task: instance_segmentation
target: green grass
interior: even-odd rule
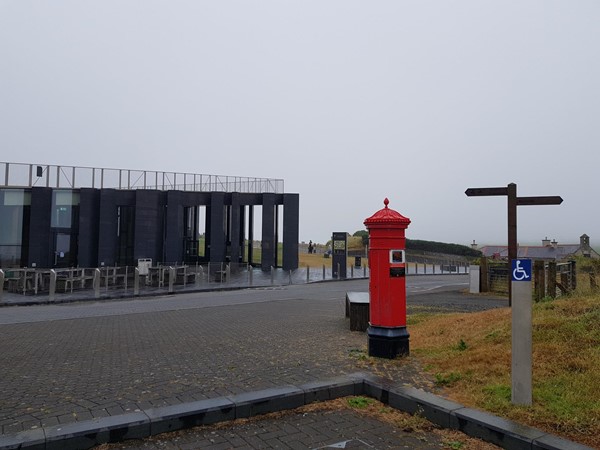
[[[366,408],[375,402],[375,400],[371,398],[359,396],[355,397],[351,397],[347,399],[347,402],[350,407],[358,409],[364,409]]]
[[[431,373],[437,386],[443,387],[449,398],[465,405],[487,411],[600,449],[600,294],[575,295],[533,305],[533,406],[513,406],[511,399],[511,310],[505,308],[476,313],[456,314],[432,314],[420,316],[408,326],[411,337],[411,354],[422,361],[423,366]]]

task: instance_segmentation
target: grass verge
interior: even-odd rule
[[[463,404],[481,409],[600,449],[600,296],[588,294],[535,304],[533,314],[533,404],[530,408],[511,404],[511,314],[508,308],[465,314],[431,314],[425,319],[422,314],[409,325],[412,355],[420,359],[427,370],[431,372],[437,385],[442,386],[448,397]]]

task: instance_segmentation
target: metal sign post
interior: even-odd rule
[[[514,303],[511,311],[512,323],[512,364],[511,377],[512,381],[511,398],[513,404],[532,405],[532,261],[528,259],[513,259],[511,263],[511,281]]]

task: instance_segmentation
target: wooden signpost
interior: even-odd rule
[[[517,206],[544,205],[557,205],[562,203],[563,199],[559,196],[517,197],[517,184],[511,183],[504,187],[476,188],[470,188],[465,191],[465,194],[470,197],[475,196],[507,196],[508,200],[508,255],[509,265],[517,256]],[[512,293],[511,284],[509,281],[509,306],[512,306]]]
[[[509,306],[511,306],[512,325],[511,342],[512,348],[511,379],[512,383],[511,388],[512,403],[522,405],[532,405],[532,274],[532,265],[529,259],[517,259],[517,206],[538,205],[554,205],[561,204],[563,200],[560,196],[517,197],[517,184],[511,183],[507,187],[479,188],[470,188],[465,191],[466,196],[508,196],[508,261],[511,272],[509,283]],[[515,293],[515,305],[511,304]]]

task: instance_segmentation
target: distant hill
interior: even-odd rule
[[[461,257],[469,259],[474,258],[478,258],[482,256],[481,252],[470,247],[470,246],[432,241],[406,239],[406,248],[407,252],[414,255],[425,254],[429,256],[438,255],[438,256],[447,255]],[[365,246],[368,242],[369,234],[367,230],[359,230],[352,236],[348,235],[348,248],[349,254],[354,254],[358,255],[364,252]],[[330,248],[331,240],[326,245]]]
[[[444,243],[432,241],[416,240],[406,239],[406,250],[412,252],[422,252],[435,253],[460,256],[471,258],[476,258],[482,256],[481,252],[468,246],[456,244]]]

